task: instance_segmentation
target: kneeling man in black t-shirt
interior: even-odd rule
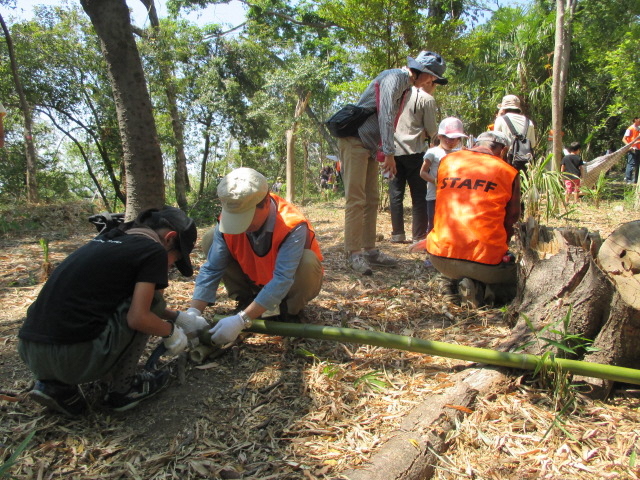
[[[193,220],[177,208],[166,206],[160,210],[152,209],[142,212],[134,222],[128,222],[99,235],[67,257],[54,271],[27,312],[27,317],[19,333],[18,353],[37,379],[30,395],[37,402],[68,415],[75,415],[85,412],[87,404],[78,385],[104,379],[110,381],[106,403],[116,411],[127,410],[162,389],[168,383],[168,370],[137,371],[138,362],[151,334],[163,337],[168,353],[176,355],[187,347],[187,334],[208,326],[204,318],[168,310],[161,291],[168,286],[169,267],[174,264],[184,276],[192,276],[193,270],[189,256],[195,244],[197,231]]]

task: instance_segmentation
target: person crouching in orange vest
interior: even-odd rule
[[[437,178],[434,227],[427,237],[426,248],[433,266],[443,275],[444,288],[449,300],[460,300],[475,307],[498,300],[505,303],[513,298],[517,281],[517,265],[508,251],[508,244],[520,215],[520,187],[518,171],[505,161],[510,143],[505,134],[494,131],[480,134],[473,149],[450,153],[441,160]]]
[[[300,314],[305,305],[320,292],[323,279],[322,255],[312,226],[298,209],[280,197],[269,192],[267,180],[262,174],[250,168],[238,168],[223,178],[216,189],[222,205],[222,211],[218,225],[205,234],[202,241],[203,251],[207,253],[207,260],[202,266],[197,277],[189,311],[200,315],[206,306],[215,303],[217,288],[222,279],[230,298],[238,301],[238,311],[233,315],[223,318],[210,330],[212,341],[218,344],[225,344],[234,341],[242,330],[251,326],[252,320],[259,317],[266,318],[277,315],[277,320],[293,322],[300,321]],[[275,312],[279,306],[279,314]]]

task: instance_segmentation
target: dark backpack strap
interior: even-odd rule
[[[506,113],[504,116],[503,114],[503,118],[509,129],[514,136],[517,136],[518,134],[513,124],[507,115]]]
[[[507,115],[505,114],[503,117],[507,125],[511,132],[515,137],[520,137],[518,138],[523,139],[527,138],[528,128],[529,124],[529,120],[526,116],[525,119],[524,128],[523,133],[517,133],[517,132],[513,124]]]
[[[529,120],[526,116],[522,135],[524,137],[522,138],[527,138],[529,124]]]

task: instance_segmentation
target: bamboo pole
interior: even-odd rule
[[[428,340],[376,331],[369,331],[346,328],[306,324],[297,324],[273,321],[253,320],[252,326],[243,331],[264,334],[316,339],[377,346],[488,364],[498,366],[530,370],[535,370],[544,358],[529,354],[519,354]],[[557,365],[565,371],[584,376],[640,385],[640,370],[574,360],[547,357],[544,361],[546,367]],[[215,321],[224,317],[216,315]]]

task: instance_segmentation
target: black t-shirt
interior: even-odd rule
[[[562,163],[565,167],[564,173],[566,178],[580,178],[581,175],[580,168],[584,163],[579,155],[569,154],[562,159]]]
[[[99,336],[106,324],[108,318],[122,302],[133,295],[135,284],[139,282],[156,283],[156,289],[166,288],[168,284],[168,259],[166,250],[162,245],[145,236],[128,234],[112,230],[106,234],[100,235],[68,256],[53,272],[35,301],[27,310],[27,317],[18,335],[22,339],[49,344],[69,344],[91,340]]]

